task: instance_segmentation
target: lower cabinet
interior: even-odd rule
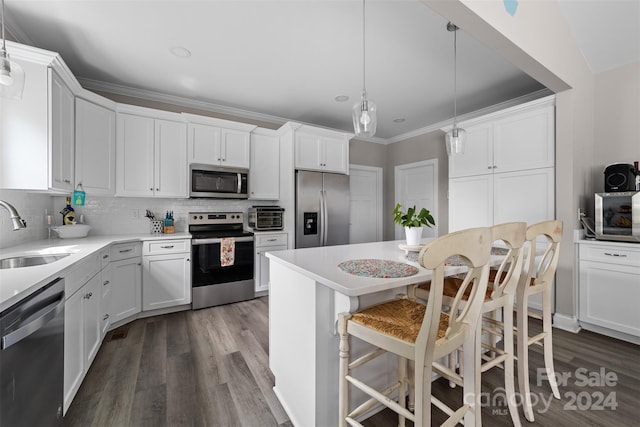
[[[178,239],[174,240],[150,241],[144,242],[143,251],[142,310],[146,311],[182,305],[191,304],[191,247],[189,239]]]
[[[640,298],[640,247],[634,243],[595,242],[579,244],[579,320],[582,328],[635,342],[640,343],[640,317],[638,313],[638,302]]]
[[[93,276],[68,297],[65,304],[64,349],[64,411],[66,412],[100,347],[103,338],[101,305],[102,287],[102,274],[97,268],[92,271]],[[69,278],[69,285],[67,289],[75,288],[73,273]],[[78,270],[84,269],[82,265]]]
[[[269,261],[265,253],[270,251],[287,250],[287,233],[270,233],[266,234],[256,234],[255,241],[255,292],[264,292],[269,290]]]
[[[141,262],[141,244],[137,242],[111,245],[111,278],[110,282],[111,290],[111,303],[110,324],[115,324],[120,321],[129,318],[141,312],[141,285],[142,281]]]

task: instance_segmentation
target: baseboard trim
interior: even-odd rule
[[[574,333],[578,333],[581,329],[580,323],[579,323],[577,318],[573,316],[568,316],[557,313],[553,314],[553,327]]]

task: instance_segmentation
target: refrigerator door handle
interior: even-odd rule
[[[320,240],[319,245],[324,247],[325,243],[324,231],[325,227],[325,206],[324,191],[320,189],[320,198],[319,221],[319,236]]]
[[[329,225],[328,219],[327,192],[323,189],[324,209],[323,217],[324,221],[323,232],[324,232],[323,239],[323,246],[326,246],[328,241],[328,233]]]

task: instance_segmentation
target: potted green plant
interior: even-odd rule
[[[420,244],[423,227],[431,228],[431,227],[435,226],[435,221],[428,209],[423,208],[418,212],[415,206],[408,208],[406,212],[403,211],[400,203],[398,203],[393,211],[394,217],[394,221],[404,227],[408,246],[415,246]]]

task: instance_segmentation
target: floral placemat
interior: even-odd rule
[[[342,262],[337,266],[343,271],[349,274],[366,277],[381,278],[396,278],[412,276],[418,273],[419,269],[405,263],[394,261],[378,259],[357,259]]]

